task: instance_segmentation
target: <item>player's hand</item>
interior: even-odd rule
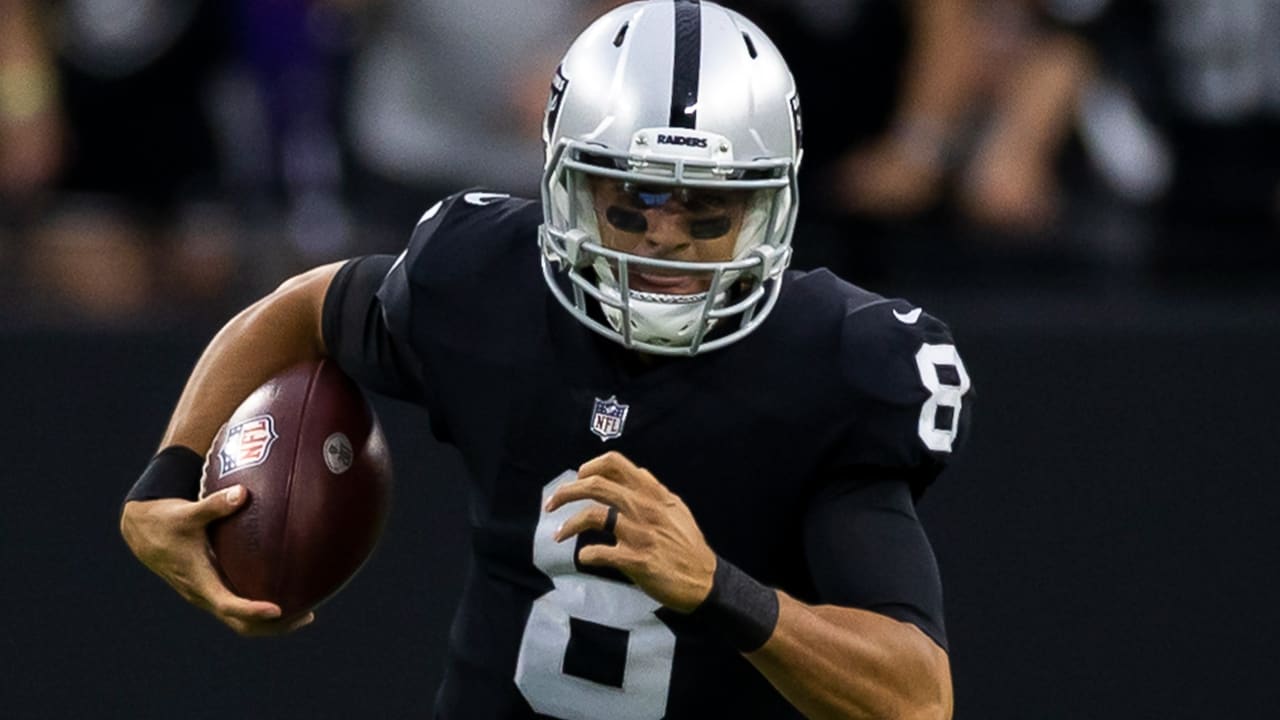
[[[706,542],[688,507],[649,472],[637,466],[620,453],[610,452],[590,460],[580,467],[577,479],[563,485],[552,494],[546,508],[548,512],[576,500],[590,499],[599,502],[569,518],[555,534],[556,541],[563,541],[587,530],[608,530],[610,507],[617,511],[612,531],[617,540],[616,545],[590,544],[579,550],[578,559],[582,564],[613,567],[622,572],[647,594],[664,605],[680,612],[692,612],[710,593],[717,558]]]
[[[212,562],[206,531],[208,524],[217,519],[231,515],[243,506],[248,492],[241,486],[234,486],[194,502],[181,499],[161,499],[126,502],[121,519],[121,531],[128,546],[143,564],[162,578],[189,602],[207,611],[242,636],[274,635],[290,632],[310,623],[314,618],[313,612],[289,622],[280,622],[281,608],[273,603],[246,599],[233,594],[222,582]]]

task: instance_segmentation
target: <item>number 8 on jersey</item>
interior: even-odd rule
[[[551,579],[556,588],[534,601],[523,635],[515,675],[516,685],[536,712],[567,720],[585,720],[606,717],[624,720],[656,720],[665,714],[676,644],[675,634],[653,613],[662,606],[633,585],[579,572],[575,565],[575,541],[556,542],[553,537],[558,527],[592,501],[569,502],[552,513],[541,512],[533,544],[534,564]],[[607,658],[580,658],[592,645],[616,645],[618,670],[610,680]],[[543,507],[557,487],[578,477],[574,471],[566,471],[545,486],[542,495]]]

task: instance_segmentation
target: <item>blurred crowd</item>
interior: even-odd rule
[[[136,325],[220,318],[296,270],[361,252],[397,252],[422,211],[445,193],[474,184],[534,196],[541,171],[540,122],[550,76],[567,43],[591,18],[618,2],[606,0],[473,0],[463,3],[399,0],[0,0],[0,323]],[[856,282],[892,292],[895,281],[984,284],[997,277],[1023,282],[1141,282],[1165,278],[1277,277],[1280,254],[1280,1],[1253,0],[723,0],[758,21],[790,59],[803,102],[805,148],[796,266],[825,265]]]

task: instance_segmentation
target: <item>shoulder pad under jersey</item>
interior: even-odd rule
[[[417,224],[408,245],[388,273],[378,293],[387,325],[422,347],[422,335],[463,340],[477,336],[478,328],[519,321],[506,305],[522,301],[524,289],[541,289],[543,283],[538,262],[537,230],[542,218],[538,202],[480,189],[469,189],[444,198],[426,211]]]
[[[842,326],[841,361],[845,380],[857,407],[859,436],[870,440],[862,445],[857,464],[925,471],[923,475],[936,475],[967,436],[972,383],[947,325],[907,301],[867,296],[850,303]]]
[[[451,195],[433,205],[419,220],[403,256],[403,265],[410,269],[410,275],[417,280],[421,272],[431,272],[433,282],[447,282],[454,277],[469,278],[481,265],[507,256],[516,244],[527,241],[532,247],[536,242],[536,227],[541,221],[540,208],[536,202],[502,193],[473,188]],[[429,256],[433,262],[423,263]]]

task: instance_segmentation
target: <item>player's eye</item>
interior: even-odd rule
[[[685,208],[694,213],[704,213],[719,210],[723,210],[732,204],[731,197],[724,192],[693,189],[682,189],[680,199]]]

